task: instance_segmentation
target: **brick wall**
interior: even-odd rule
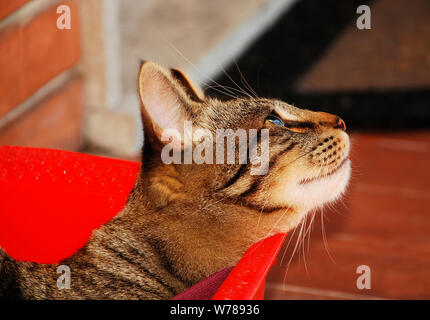
[[[1,1],[0,6],[0,145],[17,145],[78,150],[82,145],[83,91],[82,81],[76,69],[80,59],[80,32],[79,23],[78,0],[57,1],[53,0],[21,0],[17,1]],[[71,10],[71,30],[58,30],[57,25],[57,7],[62,4],[68,5]]]

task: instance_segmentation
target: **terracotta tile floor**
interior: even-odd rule
[[[292,255],[299,229],[292,235],[290,244],[287,249],[288,237],[276,264],[272,269],[267,279],[266,292],[266,299],[368,299],[372,298],[395,299],[430,299],[430,131],[412,132],[373,134],[353,134],[351,158],[353,163],[353,175],[349,189],[343,201],[330,208],[324,209],[324,223],[326,235],[326,246],[322,235],[321,212],[316,213],[313,230],[310,236],[310,243],[306,240],[303,247],[297,249],[288,269],[288,261]],[[355,271],[359,265],[368,265],[371,271],[371,289],[357,290],[356,281],[359,276]],[[285,252],[284,260],[281,256]]]

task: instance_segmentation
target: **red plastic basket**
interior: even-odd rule
[[[55,263],[73,254],[87,242],[93,229],[97,228],[111,219],[122,209],[133,186],[139,169],[139,163],[58,150],[2,146],[0,150],[0,245],[10,255],[17,260],[32,261],[40,263]],[[285,234],[279,234],[255,244],[249,249],[218,290],[212,299],[263,299],[265,278],[275,259],[285,237]]]

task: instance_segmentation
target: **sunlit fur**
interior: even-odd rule
[[[196,126],[203,124],[213,130],[219,128],[270,129],[270,170],[265,176],[252,176],[249,172],[249,168],[243,172],[239,179],[226,188],[220,188],[240,169],[240,165],[215,165],[205,167],[208,180],[203,189],[199,184],[199,192],[208,191],[212,197],[219,196],[234,200],[245,208],[250,207],[261,212],[259,219],[259,229],[264,231],[262,235],[267,236],[277,232],[285,232],[296,226],[310,210],[320,207],[327,203],[335,200],[344,192],[350,176],[349,145],[349,139],[346,132],[336,127],[337,117],[326,113],[303,110],[278,100],[249,98],[232,100],[227,103],[212,99],[205,102],[203,110],[196,115]],[[299,122],[310,122],[313,128],[288,128],[264,122],[264,120],[273,110],[284,120],[293,120]],[[264,224],[265,216],[264,211],[273,211],[271,214],[280,218],[276,225]]]
[[[276,233],[289,231],[301,222],[308,212],[338,198],[344,191],[350,175],[349,140],[343,121],[334,115],[300,109],[278,100],[247,97],[223,101],[207,97],[178,70],[168,70],[149,62],[141,66],[138,86],[141,100],[145,139],[142,152],[142,168],[125,207],[116,217],[94,232],[89,242],[73,256],[58,263],[70,266],[72,277],[72,289],[59,291],[56,285],[56,264],[50,265],[15,261],[0,249],[0,295],[35,299],[168,299],[217,271],[236,264],[252,243]],[[183,121],[192,121],[193,129],[204,128],[215,134],[217,129],[244,129],[269,130],[269,169],[266,175],[251,175],[251,164],[166,164],[161,161],[161,151],[166,142],[160,141],[163,130],[171,128],[180,130],[184,128]],[[277,125],[264,120],[273,112],[285,122],[285,126]],[[190,137],[185,132],[182,143]]]

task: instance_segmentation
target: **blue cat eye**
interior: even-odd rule
[[[270,123],[281,126],[284,126],[284,122],[277,116],[273,114],[269,115],[265,120],[265,124]]]

